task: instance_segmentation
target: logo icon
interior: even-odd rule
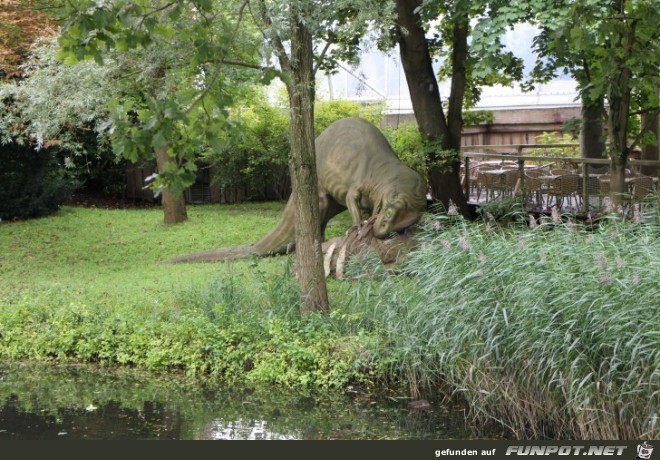
[[[641,444],[637,445],[637,459],[648,460],[650,460],[654,447],[650,444],[648,442],[644,442]]]

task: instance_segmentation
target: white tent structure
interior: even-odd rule
[[[397,49],[388,54],[379,51],[365,50],[358,67],[354,68],[344,65],[340,67],[338,72],[331,76],[319,77],[317,90],[320,97],[328,99],[344,99],[362,101],[386,101],[387,112],[391,114],[412,114],[412,107],[405,77]],[[488,110],[523,108],[579,107],[580,103],[577,94],[575,81],[567,78],[560,78],[539,86],[533,92],[523,92],[519,86],[513,88],[500,86],[483,88],[481,100],[475,109]],[[532,40],[538,30],[527,24],[521,24],[508,31],[503,38],[504,44],[524,61],[526,69],[530,69],[534,64],[535,57],[532,48]],[[440,82],[440,93],[442,98],[448,97],[450,88],[449,81]]]
[[[320,97],[331,100],[340,99],[368,102],[382,101],[386,103],[386,111],[391,114],[412,114],[412,106],[405,77],[398,56],[373,53],[364,57],[357,69],[342,65],[337,73],[320,79],[317,91]],[[566,79],[556,79],[546,84],[538,85],[532,92],[523,92],[520,86],[511,87],[499,86],[483,88],[481,98],[475,109],[485,110],[563,107],[580,107],[575,81]],[[440,82],[440,93],[443,98],[448,97],[450,89],[450,82]]]

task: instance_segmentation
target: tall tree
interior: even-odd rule
[[[467,216],[471,215],[459,179],[461,136],[463,125],[463,113],[466,101],[474,103],[480,95],[478,88],[480,84],[509,83],[522,77],[522,62],[504,50],[499,38],[504,29],[491,27],[487,34],[483,25],[491,15],[497,14],[498,4],[457,0],[447,2],[416,0],[395,0],[397,19],[396,36],[418,126],[428,145],[428,173],[433,197],[441,202],[447,210],[451,201]],[[434,60],[443,56],[445,60],[439,76],[451,78],[451,89],[447,101],[446,115],[433,65]],[[434,20],[439,20],[438,33],[431,35],[431,25]],[[476,27],[471,23],[478,19]]]
[[[280,65],[282,79],[287,89],[291,111],[291,149],[289,160],[294,208],[296,213],[296,257],[301,294],[301,312],[329,311],[329,306],[321,246],[322,238],[320,227],[318,179],[316,169],[314,114],[315,84],[315,73],[320,68],[330,71],[340,58],[355,59],[360,38],[366,30],[366,20],[372,12],[380,12],[366,1],[358,2],[344,2],[296,0],[286,2],[259,0],[259,10],[263,33],[267,43],[271,43]]]
[[[562,73],[568,73],[578,82],[581,87],[589,87],[592,83],[592,73],[590,67],[596,49],[595,36],[587,31],[582,39],[587,39],[595,45],[591,47],[586,46],[576,49],[565,45],[558,47],[556,41],[565,25],[560,19],[564,17],[568,4],[559,2],[543,7],[534,2],[522,2],[521,14],[528,21],[534,23],[540,30],[539,34],[534,38],[534,47],[537,57],[537,62],[526,85],[528,89],[532,89],[535,83],[544,83],[557,77]],[[580,93],[581,105],[580,136],[580,150],[582,158],[602,158],[605,154],[605,140],[606,132],[604,128],[606,116],[604,95],[598,94],[593,95],[586,91]]]
[[[631,148],[640,142],[641,136],[631,137],[631,117],[642,113],[650,115],[657,114],[659,109],[658,88],[660,84],[660,62],[659,35],[657,25],[660,20],[660,13],[654,0],[623,0],[603,1],[581,0],[559,0],[549,5],[533,0],[515,0],[510,7],[533,12],[531,18],[539,24],[542,31],[534,42],[541,59],[536,69],[537,75],[562,69],[575,77],[583,101],[585,118],[584,127],[590,129],[589,121],[597,118],[599,112],[603,114],[607,128],[607,151],[609,155],[612,179],[610,191],[613,202],[620,203],[626,189],[624,176]],[[597,137],[597,132],[584,135]],[[604,102],[606,107],[605,111],[600,110]],[[573,18],[580,18],[579,24]]]
[[[238,27],[243,17],[243,9],[231,2],[222,3],[205,0],[178,2],[152,2],[125,0],[102,2],[80,0],[61,3],[60,15],[65,20],[60,38],[61,54],[69,64],[91,57],[100,63],[108,59],[116,59],[135,85],[110,105],[114,120],[106,127],[112,132],[116,152],[130,160],[155,157],[159,172],[151,186],[162,194],[165,223],[181,222],[187,218],[183,192],[195,179],[195,159],[204,144],[214,145],[217,141],[216,132],[226,127],[227,107],[231,104],[233,92],[245,76],[237,76],[238,71],[226,65],[226,61],[239,60],[259,68],[259,56],[251,32]]]
[[[328,312],[329,306],[321,248],[322,238],[320,228],[320,220],[318,180],[316,168],[314,125],[314,103],[315,93],[313,36],[309,26],[311,14],[311,3],[294,1],[289,6],[282,19],[287,28],[278,30],[274,25],[273,12],[263,0],[260,4],[262,23],[265,27],[264,33],[272,38],[287,90],[291,112],[290,129],[291,150],[289,156],[289,167],[292,183],[293,203],[296,217],[295,234],[297,273],[300,285],[300,296],[301,312],[305,314],[315,311]],[[290,54],[288,54],[284,42],[287,38],[290,44]]]

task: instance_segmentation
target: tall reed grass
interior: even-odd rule
[[[575,224],[546,221],[532,229],[503,229],[488,223],[476,225],[456,220],[435,219],[424,234],[421,250],[410,254],[400,276],[384,277],[376,287],[355,289],[354,308],[369,311],[368,320],[384,334],[378,353],[391,364],[393,373],[405,376],[413,391],[423,392],[443,384],[468,401],[473,415],[479,419],[496,419],[510,427],[518,438],[635,439],[658,436],[660,341],[660,228],[656,222],[639,225],[617,222],[603,224],[589,231]]]

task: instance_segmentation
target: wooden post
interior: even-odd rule
[[[589,208],[589,198],[588,187],[589,183],[588,172],[589,169],[586,161],[582,161],[582,173],[583,177],[582,186],[582,212],[586,214]]]
[[[519,159],[517,160],[518,166],[518,182],[517,187],[518,191],[522,193],[523,201],[526,197],[527,193],[525,185],[524,176],[525,176],[524,171],[524,159]],[[516,193],[514,191],[514,197]]]
[[[465,195],[468,201],[469,201],[470,195],[469,197],[470,189],[470,179],[469,174],[470,176],[469,165],[469,157],[465,157],[465,172],[464,179]]]

